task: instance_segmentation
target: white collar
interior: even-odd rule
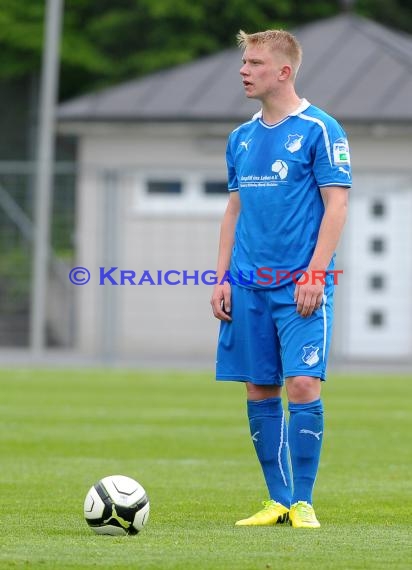
[[[310,101],[309,103],[305,98],[302,98],[300,104],[296,110],[290,113],[289,112],[289,116],[295,116],[306,110],[310,105]]]
[[[295,111],[290,112],[287,116],[295,116],[304,111],[311,105],[307,100],[307,99],[303,98],[300,102],[299,106],[298,107]],[[262,118],[263,111],[261,109],[253,115],[252,120]]]

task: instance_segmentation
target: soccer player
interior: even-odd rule
[[[217,353],[216,380],[245,382],[247,394],[247,409],[251,436],[269,492],[269,500],[263,501],[264,509],[235,524],[241,526],[275,525],[289,520],[294,528],[316,528],[320,526],[313,509],[312,494],[318,468],[324,430],[321,385],[325,379],[332,324],[334,276],[334,253],[346,219],[348,192],[351,182],[349,150],[345,132],[334,118],[297,95],[294,84],[301,61],[301,48],[295,36],[283,30],[270,30],[251,34],[240,31],[237,37],[243,56],[240,72],[246,96],[261,101],[261,111],[230,134],[227,147],[229,201],[222,221],[217,270],[218,282],[214,289],[211,302],[215,317],[221,321]],[[281,399],[283,383],[288,397],[289,420],[287,425]]]

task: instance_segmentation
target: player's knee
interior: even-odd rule
[[[286,379],[286,385],[289,401],[296,403],[305,403],[313,401],[320,397],[321,387],[321,381],[319,378],[307,376],[294,376]]]
[[[247,398],[249,400],[262,400],[273,397],[279,397],[281,394],[281,386],[276,386],[256,385],[250,382],[246,382]]]

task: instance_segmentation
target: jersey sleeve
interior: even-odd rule
[[[231,137],[229,137],[226,150],[226,159],[228,179],[228,188],[229,192],[238,191],[239,188],[237,175],[235,167],[235,163],[231,145]]]
[[[317,183],[319,187],[335,186],[351,187],[352,183],[352,178],[349,147],[347,137],[345,132],[338,122],[331,118],[329,121],[319,121],[321,132],[317,138],[316,143],[313,166],[313,170]]]

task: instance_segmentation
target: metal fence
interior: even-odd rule
[[[0,346],[29,346],[32,267],[34,188],[35,163],[23,162],[0,162]],[[71,346],[74,340],[73,301],[70,288],[67,282],[67,266],[71,264],[74,250],[75,183],[76,173],[73,164],[57,164],[54,171],[53,198],[53,209],[51,233],[51,255],[48,280],[48,316],[47,345]]]
[[[49,346],[74,347],[83,355],[107,359],[137,358],[157,360],[161,357],[213,361],[218,325],[209,312],[210,284],[195,281],[195,275],[215,268],[220,221],[227,199],[224,193],[217,192],[211,196],[207,182],[211,180],[220,188],[225,186],[214,172],[159,169],[145,173],[143,168],[108,168],[101,164],[83,166],[78,171],[73,164],[57,164],[54,171],[51,252],[47,286],[47,340]],[[334,339],[331,356],[340,361],[367,360],[373,362],[412,362],[412,303],[408,288],[412,275],[412,258],[409,253],[412,236],[412,179],[410,171],[384,173],[358,172],[351,196],[350,214],[338,255],[338,268],[344,272],[336,291]],[[29,346],[33,244],[34,163],[0,163],[0,346]],[[70,269],[79,266],[87,268],[91,277],[86,287],[76,286],[69,280]],[[167,284],[162,278],[169,270],[175,279],[186,273],[191,276],[186,283]],[[114,267],[114,278],[98,282],[102,267],[106,272]],[[119,276],[123,270],[128,277],[123,281]]]

